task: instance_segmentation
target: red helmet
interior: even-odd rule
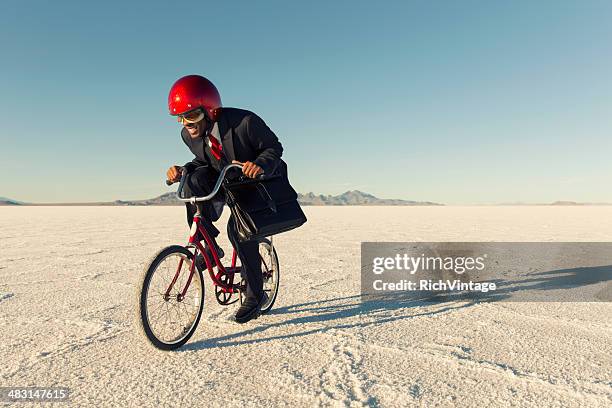
[[[199,108],[203,108],[212,121],[216,121],[222,107],[220,95],[214,84],[204,77],[197,75],[189,75],[181,78],[176,81],[171,88],[168,97],[169,114],[174,115],[180,115]]]

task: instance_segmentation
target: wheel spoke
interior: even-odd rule
[[[191,262],[184,254],[175,252],[168,255],[159,262],[156,269],[150,274],[148,286],[150,290],[146,295],[147,322],[154,336],[164,343],[170,343],[178,341],[191,331],[203,305],[200,304],[203,292],[199,273],[196,271],[185,294],[185,298],[180,301],[176,300],[178,296],[184,290],[190,272]],[[164,296],[176,275],[176,279],[167,301]],[[179,262],[182,267],[179,269]]]

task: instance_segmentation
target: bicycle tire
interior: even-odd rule
[[[260,246],[262,246],[270,253],[270,257],[272,261],[274,270],[273,269],[273,274],[275,277],[276,283],[274,291],[268,294],[269,298],[265,305],[261,309],[260,314],[265,314],[269,312],[272,308],[277,298],[280,285],[280,265],[277,254],[275,249],[272,245],[271,241],[266,238],[262,238],[258,240]],[[240,296],[243,301],[244,295],[241,291]]]
[[[192,337],[198,326],[204,306],[204,279],[201,271],[196,265],[193,279],[199,279],[201,287],[200,301],[197,313],[194,321],[192,325],[186,333],[176,341],[168,342],[162,340],[156,336],[150,325],[147,307],[147,297],[151,280],[156,270],[163,260],[174,254],[183,255],[193,263],[193,254],[183,246],[174,245],[162,249],[158,253],[154,255],[149,263],[144,269],[140,280],[140,284],[137,288],[138,306],[138,319],[141,331],[154,347],[163,350],[173,350],[181,347]]]

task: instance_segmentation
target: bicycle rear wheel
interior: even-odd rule
[[[264,238],[259,241],[259,253],[261,261],[261,268],[263,276],[263,289],[269,299],[261,306],[261,314],[265,314],[271,310],[277,297],[279,288],[280,268],[277,254],[270,240]],[[240,292],[241,302],[244,297],[244,293]]]
[[[171,246],[161,250],[153,259],[143,273],[142,283],[138,291],[139,317],[140,326],[144,334],[155,347],[164,350],[172,350],[180,347],[186,343],[196,330],[201,316],[204,304],[204,283],[202,273],[196,266],[188,288],[183,297],[182,292],[189,279],[191,265],[193,261],[193,253],[181,246]]]

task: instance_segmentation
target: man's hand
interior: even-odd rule
[[[179,182],[182,174],[182,167],[175,165],[168,169],[166,175],[168,180],[172,182]]]
[[[239,164],[243,165],[243,166],[242,170],[245,175],[250,178],[254,178],[258,176],[263,173],[263,169],[254,163],[249,161],[244,162],[244,163],[234,160],[231,162],[234,164]]]

